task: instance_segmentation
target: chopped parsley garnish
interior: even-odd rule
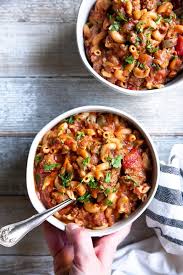
[[[161,14],[160,16],[159,14],[157,18],[155,21],[156,24],[159,24],[162,18]]]
[[[135,181],[132,177],[127,175],[125,178],[127,181],[131,181],[134,185],[136,187],[140,186],[139,185],[139,183]]]
[[[35,177],[37,185],[38,183],[39,185],[40,179],[41,179],[40,174],[36,173]]]
[[[149,32],[144,35],[149,39],[151,38],[151,33]]]
[[[65,119],[66,122],[70,124],[73,124],[74,122],[74,118],[75,117],[71,116],[70,117]]]
[[[137,62],[137,66],[142,69],[144,70],[145,69],[145,65],[144,64],[139,62],[138,60]]]
[[[114,193],[118,190],[115,188],[114,188],[112,189],[112,193]]]
[[[164,22],[169,23],[169,24],[173,22],[171,21],[176,18],[176,15],[171,15],[168,17],[164,18]]]
[[[94,178],[94,177],[91,176],[89,181],[88,184],[91,189],[96,189],[98,187],[98,183],[97,182]]]
[[[134,62],[134,58],[131,54],[131,56],[127,56],[129,57],[125,58],[125,62],[129,64],[132,64]]]
[[[112,159],[111,162],[112,167],[115,168],[120,168],[121,166],[122,155],[121,157],[120,155],[118,156],[117,157]]]
[[[107,206],[111,206],[113,203],[111,200],[107,199],[105,203],[106,203]]]
[[[157,71],[161,69],[160,65],[155,63],[152,63],[151,66]]]
[[[85,136],[84,132],[82,132],[78,131],[76,137],[77,140],[79,140],[83,137]]]
[[[42,156],[40,155],[36,155],[35,158],[35,165],[37,166],[40,162],[42,160]]]
[[[61,165],[59,163],[55,163],[53,164],[45,164],[44,167],[43,167],[45,172],[47,172],[53,170],[53,169],[58,167]]]
[[[135,43],[136,47],[141,41],[142,43],[142,39],[138,36],[136,36]]]
[[[105,179],[106,184],[107,183],[110,183],[111,179],[111,173],[109,172],[107,172]]]
[[[115,13],[113,9],[110,9],[107,14],[107,16],[110,20],[114,18],[113,17],[114,13]]]
[[[169,23],[173,22],[172,21],[172,18],[170,17],[166,17],[168,18],[164,18],[164,22]]]
[[[147,30],[151,31],[156,30],[154,28],[150,26],[150,28],[149,26]]]
[[[89,193],[85,193],[85,194],[77,199],[78,201],[83,202],[89,202],[91,195]]]
[[[174,57],[173,55],[173,60],[176,59],[178,59],[178,56],[176,54]]]
[[[143,27],[144,23],[143,21],[139,21],[136,25],[136,29],[137,33],[141,33],[143,30],[142,25]]]
[[[90,157],[86,157],[83,161],[83,166],[86,167],[90,162]]]
[[[113,18],[112,14],[108,13],[107,16],[109,19],[110,20],[114,19]]]
[[[117,13],[116,20],[119,21],[123,21],[128,22],[128,20],[124,14],[119,11]]]
[[[110,31],[119,31],[120,27],[120,23],[116,21],[113,22],[113,23],[109,28]]]
[[[107,196],[110,192],[110,188],[108,188],[104,190],[104,194]]]
[[[72,175],[70,173],[66,173],[63,175],[59,174],[59,178],[60,177],[62,181],[62,185],[65,187],[68,187],[70,182],[72,178]]]
[[[150,41],[148,40],[146,45],[146,49],[147,49],[149,53],[154,53],[158,51],[158,48],[154,48]]]

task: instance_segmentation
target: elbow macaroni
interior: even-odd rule
[[[133,129],[126,121],[122,120],[119,116],[105,113],[82,113],[69,118],[64,122],[59,123],[44,136],[37,149],[37,153],[35,159],[35,179],[36,187],[40,198],[44,205],[49,208],[69,198],[76,199],[76,203],[65,208],[56,213],[56,217],[65,222],[72,221],[88,228],[95,229],[105,228],[112,225],[117,221],[129,215],[138,207],[139,203],[147,198],[147,194],[151,186],[151,159],[144,141],[139,132]],[[48,150],[45,153],[45,144]],[[75,144],[75,149],[73,152],[73,144]]]
[[[177,75],[177,73],[183,69],[183,53],[179,57],[181,64],[178,70],[172,70],[171,62],[177,55],[177,47],[176,43],[179,36],[183,34],[183,26],[173,11],[173,6],[171,1],[161,1],[150,3],[153,1],[147,1],[142,4],[140,1],[135,1],[135,8],[134,1],[130,0],[126,1],[120,1],[112,0],[106,5],[105,0],[97,0],[88,18],[88,22],[85,25],[83,30],[84,36],[84,40],[87,56],[94,69],[104,78],[116,85],[133,90],[138,90],[158,88],[162,87],[169,81]],[[158,62],[164,66],[157,66],[155,54],[167,48],[171,54],[172,57]],[[151,56],[147,64],[142,63],[140,59],[140,54],[147,54]],[[111,59],[115,59],[119,62],[112,63]],[[162,73],[162,69],[166,69],[166,73]],[[175,43],[168,42],[171,38]],[[145,64],[149,67],[143,68]]]

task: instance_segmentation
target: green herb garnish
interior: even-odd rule
[[[135,41],[135,45],[138,46],[141,41],[142,43],[142,39],[138,36],[136,36]]]
[[[152,63],[151,66],[157,71],[161,69],[160,65],[155,63]]]
[[[76,137],[77,140],[79,140],[83,137],[85,136],[84,132],[82,132],[78,131]]]
[[[107,183],[110,183],[111,179],[111,173],[109,172],[107,172],[105,179],[106,184]]]
[[[108,188],[104,190],[104,194],[107,196],[110,192],[110,188]]]
[[[90,199],[91,195],[89,193],[85,193],[85,194],[77,199],[78,201],[83,202],[88,202]]]
[[[173,22],[171,21],[176,18],[176,15],[171,15],[168,17],[164,18],[164,22],[169,23],[169,24]]]
[[[111,206],[113,203],[111,200],[107,199],[105,203],[106,203],[107,206]]]
[[[61,165],[59,163],[56,163],[52,164],[45,164],[43,167],[45,172],[47,172],[53,170],[53,169],[58,167]]]
[[[140,186],[139,183],[135,181],[132,177],[127,175],[125,178],[128,182],[129,181],[133,182],[134,186],[136,187]]]
[[[139,21],[136,25],[136,29],[137,33],[141,33],[143,30],[142,25],[143,27],[144,23],[143,21]]]
[[[131,56],[127,56],[129,57],[125,58],[125,62],[129,64],[132,64],[134,62],[134,58],[131,54]]]
[[[159,24],[162,18],[161,14],[160,16],[159,14],[157,18],[155,21],[156,24]]]
[[[72,174],[68,173],[66,173],[63,175],[59,174],[59,178],[60,177],[62,181],[62,185],[65,187],[68,187],[70,182],[72,178]]]
[[[70,117],[65,119],[66,122],[70,124],[73,124],[74,122],[74,118],[75,117],[71,116]]]
[[[116,21],[113,22],[113,23],[109,28],[110,31],[119,31],[120,27],[120,23]]]
[[[137,66],[142,69],[144,70],[145,69],[145,65],[144,64],[139,62],[138,60],[137,62]]]
[[[83,161],[83,166],[86,167],[90,162],[90,157],[86,157]]]
[[[94,178],[94,177],[91,176],[89,181],[88,184],[91,189],[96,189],[98,187],[98,183],[97,182]]]
[[[146,49],[147,49],[149,53],[154,53],[158,51],[158,48],[154,48],[149,40],[148,40],[146,45]]]
[[[120,155],[118,156],[117,157],[112,159],[111,162],[112,167],[115,168],[120,168],[121,166],[122,155],[121,157]]]
[[[41,181],[39,180],[41,179],[40,174],[36,173],[35,176],[36,182],[37,184]]]
[[[116,20],[119,21],[123,21],[128,22],[128,20],[124,14],[119,11],[117,13]]]
[[[35,158],[35,165],[37,166],[40,162],[42,160],[42,156],[40,155],[36,155]]]

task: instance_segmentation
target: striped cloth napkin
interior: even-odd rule
[[[166,251],[168,253],[179,255],[183,255],[183,144],[178,144],[173,146],[170,155],[168,165],[161,163],[161,171],[160,175],[159,186],[154,198],[146,211],[146,220],[148,227],[153,228],[158,236],[159,240]]]

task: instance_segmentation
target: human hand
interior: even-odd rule
[[[129,233],[131,226],[125,227],[120,231],[104,237],[92,240],[92,239],[86,230],[73,223],[66,225],[66,233],[54,227],[46,222],[44,225],[45,236],[51,253],[54,259],[54,269],[56,275],[94,275],[106,275],[110,274],[111,270],[111,266],[116,249],[119,243],[124,240]]]

